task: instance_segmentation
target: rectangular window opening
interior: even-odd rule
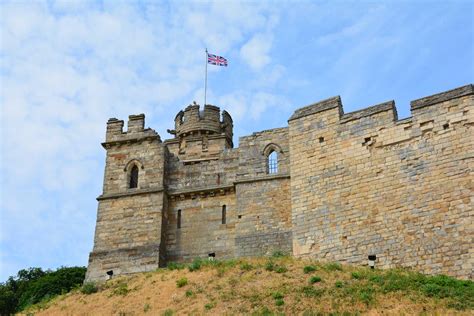
[[[222,224],[226,224],[226,205],[223,205],[222,208]]]
[[[179,209],[177,215],[177,228],[180,229],[181,227],[181,217],[182,217],[181,213],[181,209]]]

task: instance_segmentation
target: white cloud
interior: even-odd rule
[[[242,47],[240,51],[241,58],[254,70],[259,70],[263,68],[271,62],[270,52],[272,45],[272,36],[267,34],[256,34],[245,44]]]

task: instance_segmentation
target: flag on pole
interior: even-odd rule
[[[228,65],[228,60],[223,57],[212,54],[207,53],[208,59],[208,64],[211,64],[219,66],[223,66],[227,67]]]

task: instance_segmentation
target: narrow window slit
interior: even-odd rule
[[[139,170],[137,166],[135,165],[134,165],[131,170],[130,177],[129,188],[137,188],[138,184],[138,180]]]
[[[222,224],[226,224],[226,205],[223,205],[222,208]]]

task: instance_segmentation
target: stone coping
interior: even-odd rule
[[[241,136],[240,135],[239,140],[244,140],[248,138],[253,138],[261,136],[265,134],[274,133],[284,133],[288,132],[289,128],[287,127],[280,127],[276,128],[268,129],[256,132],[251,133],[253,134]]]
[[[313,104],[306,106],[296,110],[292,116],[290,117],[288,121],[290,121],[304,117],[313,114],[321,112],[327,110],[335,108],[339,108],[342,109],[342,105],[340,96],[335,96]]]
[[[124,192],[117,193],[103,194],[96,198],[99,201],[103,200],[112,199],[129,196],[133,196],[152,193],[156,193],[163,192],[164,188],[162,187],[158,187],[160,188],[148,189],[129,189],[128,191]]]
[[[465,96],[474,94],[474,88],[473,84],[469,84],[464,86],[433,95],[411,101],[410,103],[412,111],[421,108],[443,102],[453,99]]]
[[[109,147],[131,143],[137,143],[145,141],[151,141],[156,140],[160,143],[161,143],[161,139],[159,135],[145,135],[147,136],[139,137],[135,137],[120,139],[101,143],[102,147],[106,149]]]
[[[248,183],[253,182],[262,181],[266,181],[280,179],[289,179],[291,178],[290,174],[284,173],[286,174],[267,175],[249,178],[250,179],[239,179],[235,181],[234,180],[234,184]]]
[[[397,120],[397,111],[395,106],[395,102],[392,100],[390,101],[389,101],[372,106],[359,110],[356,111],[343,114],[341,118],[340,123],[345,123],[353,120],[357,120],[363,117],[371,116],[372,115],[383,112],[388,111],[393,111],[394,113],[394,120]]]
[[[204,187],[200,187],[185,189],[170,190],[167,192],[169,196],[175,196],[198,193],[203,192],[207,192],[225,190],[233,189],[234,188],[234,184],[226,184],[228,185],[208,186]]]

